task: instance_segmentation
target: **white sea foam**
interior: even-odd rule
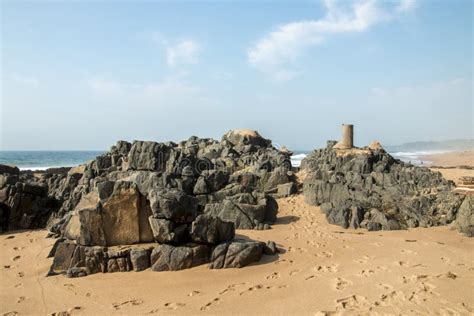
[[[306,154],[302,153],[300,154],[296,154],[291,156],[291,162],[293,167],[299,167],[301,165],[301,161],[308,155]]]
[[[35,171],[43,171],[52,168],[57,168],[70,167],[74,167],[71,165],[66,166],[62,165],[64,166],[23,166],[17,167],[22,171],[28,171],[26,170]]]

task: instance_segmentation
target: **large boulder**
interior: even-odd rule
[[[179,246],[177,247],[169,245],[161,245],[153,249],[151,256],[151,269],[154,271],[175,271],[189,268],[209,262],[209,257],[210,247],[206,245],[195,245]]]
[[[150,203],[151,201],[151,207],[153,214],[156,218],[162,218],[171,220],[177,223],[190,223],[197,217],[198,202],[195,198],[178,189],[167,189],[160,191],[153,191],[149,193]]]
[[[187,228],[187,224],[178,224],[170,220],[157,218],[150,216],[149,219],[150,226],[152,231],[154,240],[159,243],[171,243],[176,244],[181,242],[185,242],[188,236]]]
[[[226,222],[222,220],[218,217],[215,217],[209,214],[202,214],[197,217],[195,221],[191,225],[190,235],[193,242],[200,243],[217,244],[226,241],[232,240],[235,235],[235,228],[233,222]]]
[[[227,242],[220,244],[213,249],[211,257],[211,262],[209,266],[211,269],[232,268],[240,268],[254,262],[259,261],[262,255],[265,244],[266,243],[250,241],[236,240],[235,241]]]
[[[232,130],[226,133],[222,138],[223,140],[228,141],[234,145],[251,145],[263,147],[268,147],[271,143],[271,141],[264,138],[260,135],[257,131],[248,129],[242,129],[238,130]]]
[[[278,210],[278,206],[275,200],[271,196],[258,194],[252,195],[247,193],[243,193],[225,198],[222,202],[206,204],[204,211],[205,214],[209,214],[213,216],[218,217],[224,221],[235,223],[234,224],[237,229],[254,229],[258,224],[269,223],[273,223],[276,219],[276,215]]]
[[[474,237],[474,196],[468,194],[465,198],[458,211],[457,217],[455,223],[455,225],[460,232],[469,237]]]
[[[149,249],[139,248],[134,248],[130,250],[130,257],[131,263],[133,267],[133,270],[138,272],[146,269],[150,267],[151,263],[150,262],[150,251]]]
[[[14,166],[12,166],[8,165],[0,164],[0,174],[4,174],[19,175],[20,171],[18,167]]]
[[[169,152],[168,154],[169,148],[165,144],[149,141],[135,141],[132,145],[130,151],[128,155],[128,168],[132,170],[166,171],[166,163],[168,158]]]

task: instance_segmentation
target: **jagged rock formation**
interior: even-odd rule
[[[21,174],[19,168],[4,165],[0,165],[0,232],[17,229],[31,229],[44,227],[49,216],[52,211],[57,210],[60,204],[56,199],[48,194],[48,185],[44,182],[33,181],[31,175],[26,173]],[[51,176],[51,183],[61,175]]]
[[[306,202],[312,205],[320,205],[329,222],[347,228],[365,228],[369,230],[390,230],[421,226],[426,227],[449,224],[455,220],[465,197],[451,192],[454,187],[454,183],[443,178],[441,174],[428,169],[407,164],[395,159],[383,150],[379,143],[374,143],[370,146],[362,148],[342,149],[333,148],[335,141],[329,141],[327,148],[315,150],[302,161],[301,168],[305,170],[308,175],[304,181],[303,190]],[[465,227],[468,220],[463,220],[461,226]],[[470,231],[466,227],[461,232]]]
[[[59,239],[51,254],[55,258],[50,273],[66,273],[70,276],[81,276],[98,272],[141,270],[149,265],[154,271],[177,270],[208,262],[220,257],[213,254],[220,244],[231,243],[235,235],[235,229],[268,229],[276,219],[278,206],[274,198],[294,193],[295,178],[291,171],[290,152],[276,150],[269,141],[253,130],[230,131],[223,136],[221,141],[192,137],[178,144],[137,141],[131,143],[120,141],[108,151],[85,165],[56,173],[25,174],[24,178],[36,183],[35,188],[43,188],[38,194],[55,202],[53,206],[44,209],[44,214],[34,213],[41,218],[37,222],[39,228],[48,220],[47,227]],[[232,253],[235,258],[231,263],[210,265],[214,268],[240,267],[260,258],[262,250]],[[29,187],[7,177],[4,181],[1,177],[0,186],[9,190],[5,195],[8,201],[18,194],[11,191],[13,184],[25,192]],[[238,245],[247,249],[264,248],[264,244],[240,241]],[[5,216],[5,221],[13,228],[19,227],[12,216]],[[152,244],[143,249],[137,246],[124,248],[120,246],[139,244],[144,245],[159,242],[158,248]],[[18,172],[5,167],[1,172]]]
[[[456,220],[453,224],[454,228],[458,230],[464,234],[469,237],[474,237],[474,196],[468,194],[464,200],[460,208],[459,208]]]

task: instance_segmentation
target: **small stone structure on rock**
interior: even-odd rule
[[[353,126],[352,124],[342,124],[342,137],[341,141],[334,145],[334,148],[341,149],[349,149],[353,148],[353,142],[354,144],[353,137],[354,137]]]

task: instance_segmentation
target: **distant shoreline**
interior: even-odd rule
[[[465,151],[461,151],[442,153],[420,156],[421,159],[431,162],[427,165],[432,166],[448,167],[465,166],[474,166],[474,150],[467,150]]]

